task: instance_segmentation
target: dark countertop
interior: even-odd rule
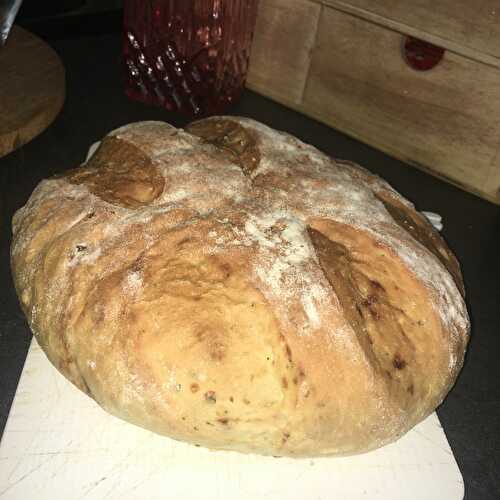
[[[500,499],[500,363],[497,357],[500,352],[500,284],[500,207],[473,196],[404,164],[323,125],[253,93],[247,92],[232,113],[252,117],[278,129],[284,130],[334,156],[355,161],[383,177],[420,209],[438,212],[443,216],[444,228],[442,233],[461,263],[466,285],[468,306],[472,321],[472,335],[464,368],[454,388],[437,411],[464,478],[467,500]],[[110,130],[128,122],[147,119],[161,119],[180,126],[186,122],[174,118],[165,111],[128,101],[123,95],[119,69],[120,37],[114,34],[52,40],[51,44],[60,55],[67,70],[67,98],[63,111],[52,126],[29,144],[0,160],[0,232],[0,277],[2,285],[0,296],[0,434],[4,427],[30,342],[31,334],[18,304],[9,271],[10,220],[15,210],[25,203],[34,187],[42,178],[78,165],[83,159],[90,144],[98,140]]]

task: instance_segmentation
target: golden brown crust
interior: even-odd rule
[[[451,388],[463,361],[469,327],[459,266],[444,242],[407,201],[374,175],[348,162],[336,162],[296,139],[248,119],[223,117],[196,122],[185,132],[161,123],[145,122],[124,127],[107,136],[88,163],[62,176],[43,181],[13,219],[12,269],[18,295],[33,332],[52,363],[70,380],[110,412],[130,422],[162,434],[212,448],[276,455],[303,456],[358,453],[392,442],[433,411]]]

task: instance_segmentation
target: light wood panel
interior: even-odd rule
[[[390,28],[422,39],[485,63],[500,67],[500,2],[496,0],[347,0],[315,0]]]
[[[282,102],[297,104],[301,101],[310,63],[311,51],[314,45],[321,6],[308,0],[268,0],[260,2],[256,25],[255,35],[252,46],[251,64],[249,69],[248,80],[253,85],[259,88],[268,90],[267,95]]]
[[[401,55],[401,35],[333,9],[324,9],[320,22],[317,42],[308,77],[308,82],[302,105],[309,112],[356,136],[390,153],[413,163],[430,166],[437,172],[459,183],[465,183],[484,191],[494,198],[500,185],[500,174],[496,187],[488,182],[500,144],[500,72],[496,69],[451,53],[446,53],[440,64],[430,71],[424,72],[415,71],[408,67]]]
[[[312,32],[298,32],[293,46],[282,42],[272,65],[266,64],[266,57],[252,55],[248,87],[347,133],[390,154],[494,202],[500,203],[500,69],[446,50],[442,61],[432,70],[424,72],[415,71],[407,65],[402,55],[403,36],[398,32],[349,14],[327,5],[321,5],[316,29]],[[281,38],[274,19],[272,23],[262,16],[254,37],[262,55],[265,43],[272,48],[280,43]],[[289,32],[297,21],[282,15],[279,20],[283,32]],[[302,63],[294,66],[296,46],[308,49]],[[260,0],[265,9],[275,9],[284,2],[278,0]]]

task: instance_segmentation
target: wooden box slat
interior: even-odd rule
[[[423,39],[477,60],[500,67],[500,2],[496,0],[421,0],[415,1],[399,0],[314,0],[380,24],[395,30]]]
[[[261,0],[254,45],[247,84],[250,88],[328,124],[407,162],[415,165],[496,203],[500,202],[500,69],[447,51],[442,61],[430,71],[418,72],[408,66],[402,56],[402,34],[312,0]],[[308,26],[308,30],[293,28],[302,22]]]
[[[436,171],[458,182],[465,178],[469,184],[487,191],[486,181],[500,143],[500,91],[496,87],[500,82],[500,72],[496,69],[448,52],[439,65],[429,72],[418,72],[409,68],[401,55],[401,37],[398,33],[384,29],[360,19],[331,9],[325,9],[320,21],[317,43],[310,68],[307,88],[302,104],[303,108],[325,120],[331,119],[334,125],[360,138],[367,138],[381,149],[408,161],[432,166]],[[491,109],[498,110],[493,116]]]
[[[311,51],[314,45],[321,6],[308,0],[294,0],[293,2],[283,1],[264,1],[260,3],[257,32],[252,45],[252,60],[257,62],[250,67],[249,79],[255,87],[268,90],[267,96],[288,104],[301,104],[310,62]]]

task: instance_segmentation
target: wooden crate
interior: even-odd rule
[[[462,0],[422,0],[415,2],[396,0],[350,0],[345,2],[333,0],[261,0],[247,83],[248,87],[277,101],[328,124],[390,154],[496,203],[500,204],[500,4],[494,0],[484,0],[473,3]],[[438,45],[446,49],[443,59],[430,71],[416,71],[409,66],[403,56],[402,45],[407,34]]]

